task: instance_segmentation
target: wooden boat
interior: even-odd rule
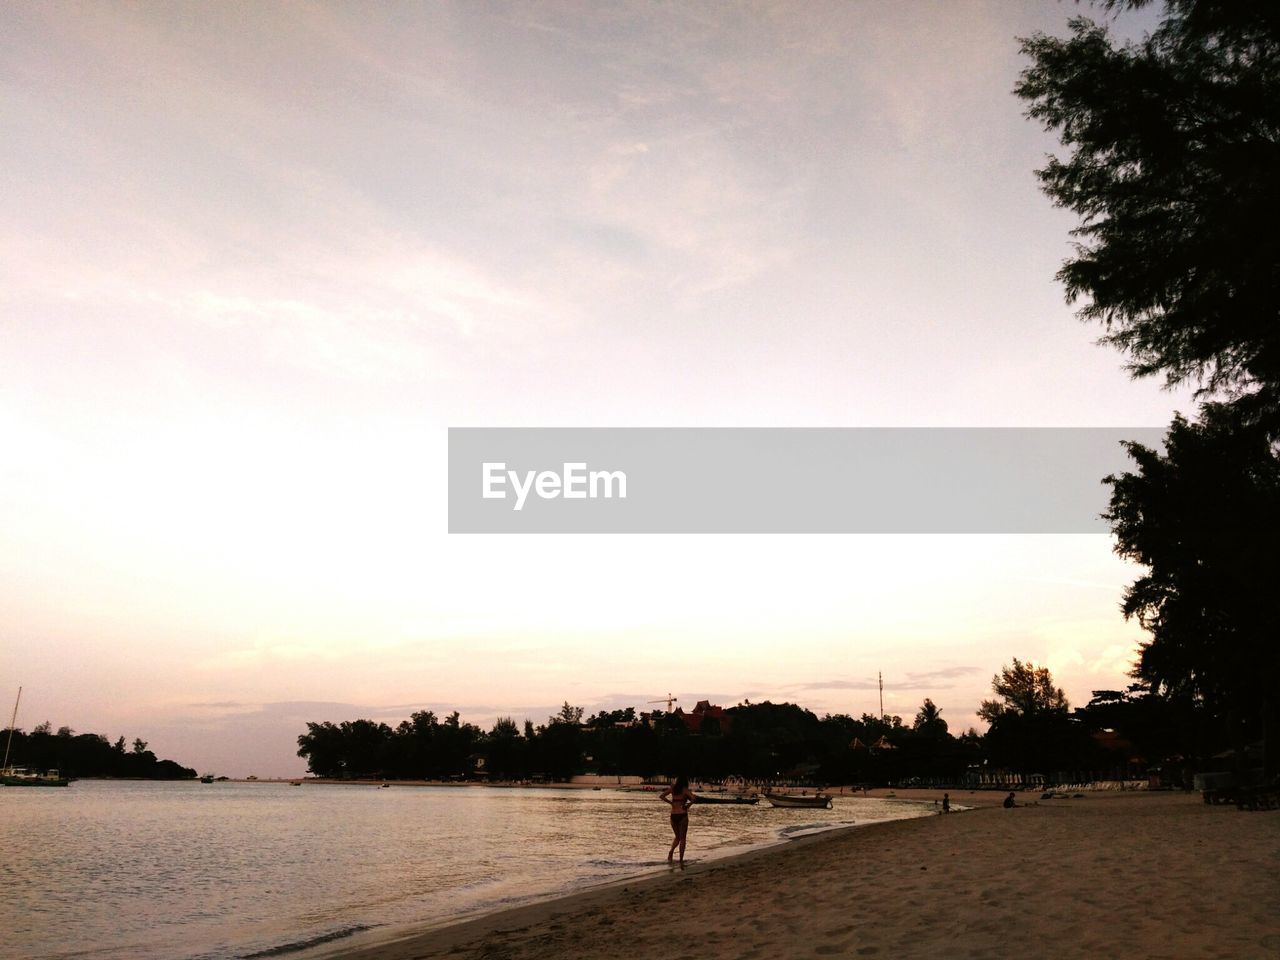
[[[211,774],[205,774],[200,777],[200,782],[205,784],[209,784],[214,782],[214,776]]]
[[[750,796],[734,794],[695,794],[693,802],[697,804],[749,805],[757,804],[760,798],[754,795]]]
[[[832,807],[832,798],[826,794],[805,795],[768,794],[767,798],[773,807],[784,808],[819,808],[823,809]]]

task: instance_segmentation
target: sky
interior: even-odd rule
[[[542,722],[566,700],[592,712],[664,698],[795,701],[820,713],[878,713],[877,673],[884,674],[884,708],[909,720],[930,696],[957,733],[970,726],[996,672],[1014,657],[1048,666],[1074,705],[1124,684],[1142,632],[1119,615],[1121,591],[1139,572],[1114,556],[1109,536],[450,536],[446,531],[446,429],[451,426],[1163,426],[1191,395],[1127,377],[1120,355],[1095,343],[1100,331],[1077,321],[1053,275],[1070,252],[1072,217],[1039,194],[1033,170],[1057,147],[1010,92],[1023,65],[1016,37],[1064,31],[1070,15],[1109,16],[1084,4],[1003,2],[867,3],[9,4],[0,45],[0,176],[6,201],[0,244],[0,695],[24,686],[20,721],[147,740],[157,755],[226,776],[297,776],[296,738],[310,720],[401,719],[427,708],[487,727],[501,714]],[[1151,7],[1114,24],[1126,36],[1153,26]]]

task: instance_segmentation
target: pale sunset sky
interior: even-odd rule
[[[1163,426],[1190,395],[1127,378],[1121,358],[1074,318],[1053,275],[1070,250],[1072,219],[1039,194],[1033,171],[1055,145],[1010,93],[1022,64],[1016,38],[1100,10],[1058,2],[806,3],[8,3],[0,39],[0,161],[6,201],[0,240],[0,697],[24,687],[21,728],[41,723],[146,740],[159,756],[227,776],[301,774],[295,740],[308,720],[399,719],[424,708],[489,727],[498,714],[543,721],[566,699],[590,713],[676,694],[682,701],[794,700],[818,712],[877,712],[876,671],[884,672],[886,710],[908,719],[931,696],[956,733],[972,725],[993,673],[1015,656],[1049,666],[1075,706],[1122,684],[1142,633],[1118,614],[1121,590],[1137,573],[1113,556],[1108,536],[449,536],[446,531],[447,426]],[[1116,25],[1127,36],[1153,26],[1151,8]]]

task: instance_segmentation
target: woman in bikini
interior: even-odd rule
[[[694,794],[689,790],[687,778],[681,776],[676,779],[675,783],[660,795],[660,799],[671,804],[670,820],[674,838],[668,854],[668,861],[671,862],[678,846],[680,857],[679,863],[683,864],[687,837],[688,821],[688,808],[694,803]]]

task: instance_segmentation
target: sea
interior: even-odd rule
[[[314,957],[339,945],[462,919],[668,869],[669,809],[650,793],[611,789],[447,787],[306,784],[85,781],[63,788],[0,788],[0,958],[7,960],[252,960]],[[932,805],[837,795],[832,810],[774,809],[763,801],[756,806],[698,805],[692,812],[686,860],[704,862],[829,829],[933,814]]]

